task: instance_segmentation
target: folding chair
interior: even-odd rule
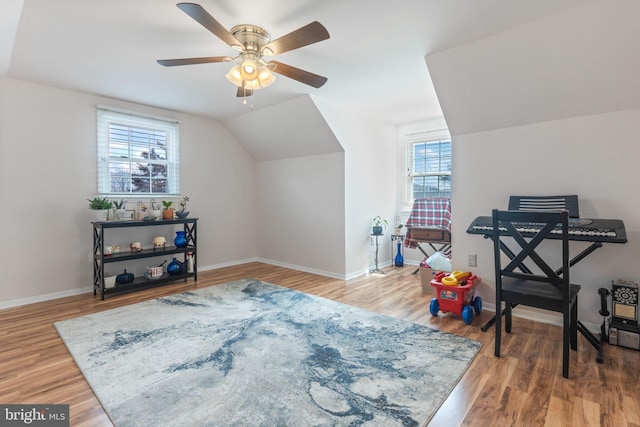
[[[404,244],[405,247],[419,249],[425,257],[429,257],[428,249],[423,246],[424,243],[428,244],[434,253],[439,251],[449,255],[451,251],[451,202],[449,198],[423,198],[419,199],[415,199],[411,213],[406,223],[407,231]],[[414,274],[418,272],[417,268]]]

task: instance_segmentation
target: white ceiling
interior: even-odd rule
[[[227,29],[243,22],[266,28],[274,39],[316,20],[328,28],[331,39],[280,55],[276,60],[328,77],[327,85],[316,89],[282,76],[270,87],[256,92],[252,102],[256,110],[285,102],[304,94],[317,94],[395,124],[442,116],[424,59],[426,55],[468,43],[592,1],[588,0],[350,0],[199,0],[200,4]],[[231,64],[219,63],[166,68],[157,64],[156,59],[232,55],[235,51],[177,8],[175,0],[1,0],[0,5],[0,75],[223,120],[247,113],[248,107],[235,97],[235,88],[224,77]]]
[[[640,39],[640,27],[637,22],[640,15],[640,0],[601,0],[523,25],[490,37],[428,56],[427,61],[450,131],[453,136],[561,119],[640,108],[640,86],[637,79],[640,74],[640,51],[637,44]]]

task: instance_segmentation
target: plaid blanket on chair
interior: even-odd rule
[[[449,198],[423,198],[421,199],[415,199],[411,213],[406,223],[407,231],[404,246],[412,248],[417,247],[411,240],[411,227],[418,227],[437,228],[451,231],[451,203]]]

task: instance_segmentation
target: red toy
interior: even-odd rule
[[[436,290],[436,298],[433,298],[430,303],[430,312],[433,316],[437,316],[439,311],[445,313],[452,312],[462,316],[464,322],[467,324],[472,324],[474,309],[476,314],[480,314],[482,307],[482,301],[480,297],[475,297],[475,288],[480,282],[480,278],[470,273],[466,275],[461,272],[446,273],[441,271],[435,274],[434,278],[430,283]],[[460,281],[457,285],[443,284],[443,278],[445,283],[458,282],[451,279],[454,277],[461,277]]]

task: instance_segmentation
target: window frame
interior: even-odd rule
[[[96,109],[97,143],[97,182],[98,194],[103,197],[138,198],[180,196],[179,124],[177,120],[98,105]],[[141,163],[138,159],[133,157],[111,156],[110,149],[113,145],[109,138],[109,128],[112,125],[141,128],[146,130],[163,132],[166,137],[164,149],[166,153],[166,159],[153,161],[148,163],[163,165],[167,167],[167,192],[152,192],[151,186],[148,192],[125,191],[121,192],[112,191],[112,177],[110,173],[110,165],[116,162],[121,163],[124,159],[132,164]],[[135,146],[131,141],[127,141],[128,147]]]
[[[404,210],[410,211],[413,205],[415,198],[413,192],[413,182],[414,176],[452,176],[452,170],[444,171],[432,172],[421,174],[414,174],[413,167],[414,147],[416,144],[425,143],[444,142],[448,141],[452,147],[453,143],[448,128],[434,130],[409,132],[404,134],[404,161],[403,198]]]

